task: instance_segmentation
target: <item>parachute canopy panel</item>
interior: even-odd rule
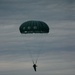
[[[49,29],[48,25],[44,22],[40,21],[27,21],[25,22],[21,25],[19,29],[22,34],[33,33],[49,33]]]

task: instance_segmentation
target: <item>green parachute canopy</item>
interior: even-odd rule
[[[22,24],[21,25],[19,28],[20,32],[20,33],[24,34],[31,33],[49,33],[49,28],[47,24],[45,22],[41,21],[27,21]]]

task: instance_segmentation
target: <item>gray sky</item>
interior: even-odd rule
[[[28,52],[28,50],[31,50],[32,52],[35,50],[41,50],[41,54],[39,58],[37,71],[36,74],[37,75],[75,75],[75,0],[0,0],[0,75],[35,75],[35,73],[32,67],[32,62]],[[41,35],[37,34],[38,35],[32,34],[34,35],[21,35],[19,31],[19,26],[24,22],[29,20],[39,20],[43,21],[47,23],[50,29],[50,30],[49,34],[45,34]]]

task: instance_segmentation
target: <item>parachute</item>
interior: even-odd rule
[[[47,24],[45,22],[39,21],[29,21],[25,22],[21,25],[19,29],[22,34],[31,33],[48,33],[49,32],[49,28]]]
[[[36,33],[42,34],[43,33],[49,33],[49,27],[45,22],[41,21],[40,21],[30,20],[32,21],[27,21],[21,24],[19,28],[19,30],[21,34],[26,34],[24,35],[28,34],[32,34],[34,36],[32,33],[36,34],[37,35]],[[32,59],[32,62],[36,64],[41,50],[38,50],[37,56],[36,59],[33,59],[35,57],[32,57],[34,53],[30,52],[32,51],[31,49],[29,53],[30,55],[30,56]],[[40,35],[39,34],[39,36],[40,36]],[[37,40],[37,39],[36,38],[36,40]]]

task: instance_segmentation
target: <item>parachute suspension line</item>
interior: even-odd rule
[[[40,56],[41,50],[39,48],[37,55],[37,59],[36,57],[35,64],[36,64]]]
[[[34,63],[31,52],[30,50],[27,50],[30,57],[33,63],[34,65]],[[23,42],[24,45],[25,43],[24,44],[25,38],[23,37],[27,37],[25,35],[21,35]],[[27,46],[28,46],[28,45],[27,44]],[[25,49],[25,48],[24,47],[24,49]],[[27,47],[27,49],[28,49],[28,48]]]
[[[32,55],[34,54],[30,51],[32,50],[28,50],[30,58],[31,58],[33,64],[37,64],[37,62],[40,56],[41,52],[40,48],[39,51],[38,49],[35,55]],[[33,56],[37,55],[36,56],[36,57]]]
[[[27,49],[28,53],[30,58],[31,58],[32,63],[34,64],[34,61],[30,48],[29,51],[27,47]],[[25,42],[25,38],[23,37],[27,37],[24,35],[20,36],[22,37],[22,41],[23,39]],[[28,44],[26,45],[28,46]]]
[[[39,49],[37,53],[37,57],[35,61],[36,64],[38,60],[41,55],[43,49],[42,48],[44,47],[42,42],[40,45],[40,40],[38,45]],[[41,38],[40,39],[41,41]]]
[[[30,50],[28,50],[30,58],[31,58],[33,64],[34,64],[34,60],[32,54]]]

